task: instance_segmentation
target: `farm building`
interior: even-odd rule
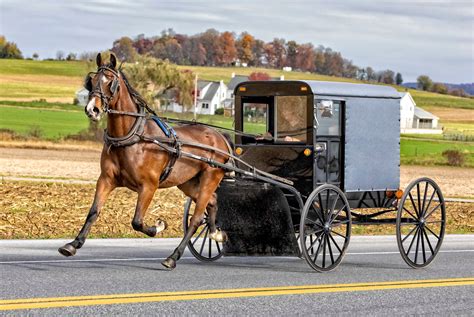
[[[83,87],[76,92],[76,97],[78,101],[78,105],[83,106],[85,107],[87,104],[89,95],[89,91]]]
[[[438,122],[439,118],[432,114],[416,106],[416,104],[409,92],[400,92],[400,123],[401,133],[426,134],[441,134],[442,130],[438,128]]]

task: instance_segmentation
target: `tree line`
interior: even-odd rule
[[[433,81],[429,76],[425,75],[420,75],[417,79],[417,88],[420,90],[433,92],[441,94],[449,94],[454,96],[463,97],[468,97],[469,95],[461,88],[450,89],[448,86],[442,83],[434,82]]]
[[[280,38],[276,38],[266,43],[247,32],[243,32],[239,35],[228,31],[222,32],[212,29],[193,35],[180,34],[171,29],[163,31],[160,36],[146,37],[142,34],[133,39],[125,37],[115,40],[111,49],[120,59],[129,62],[135,61],[137,55],[149,55],[161,59],[167,59],[173,63],[180,65],[207,66],[228,66],[243,65],[281,69],[285,66],[295,70],[339,77],[352,78],[361,80],[400,85],[403,81],[402,75],[391,70],[376,71],[371,67],[361,67],[354,65],[352,61],[344,58],[340,52],[335,51],[328,47],[320,46],[316,47],[311,43],[298,43],[293,40],[287,40]]]

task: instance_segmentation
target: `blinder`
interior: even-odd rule
[[[89,75],[87,75],[84,81],[84,88],[90,92],[91,92],[93,87],[92,86],[92,77]]]
[[[110,88],[111,94],[114,95],[115,95],[119,88],[119,82],[117,78],[115,77],[111,83]]]

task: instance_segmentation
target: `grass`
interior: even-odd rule
[[[42,61],[24,60],[4,59],[0,59],[0,75],[48,75],[74,77],[84,77],[87,71],[88,64],[82,61]]]
[[[0,100],[0,105],[12,106],[17,107],[33,108],[50,109],[63,110],[74,111],[78,111],[83,112],[83,107],[66,103],[51,102],[43,101],[37,100],[39,101],[18,101]]]
[[[82,111],[70,111],[47,109],[36,109],[17,107],[4,107],[0,106],[0,129],[8,129],[20,134],[34,136],[47,139],[57,139],[72,134],[76,134],[82,130],[87,129],[89,125],[89,121]]]
[[[464,154],[465,158],[465,167],[474,167],[474,142],[468,142],[439,141],[435,140],[421,140],[407,139],[401,138],[400,156],[401,164],[408,165],[447,165],[447,160],[442,156],[442,152],[446,150],[458,150]]]

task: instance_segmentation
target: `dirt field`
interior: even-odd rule
[[[82,225],[93,198],[95,181],[100,172],[99,165],[100,148],[94,145],[87,144],[72,146],[66,146],[45,143],[41,145],[42,149],[31,149],[4,147],[0,143],[0,220],[0,238],[34,238],[73,237]],[[126,189],[118,189],[112,193],[97,223],[92,230],[92,236],[123,237],[144,237],[132,230],[130,223],[133,216],[136,194]],[[474,169],[456,168],[402,166],[401,184],[402,188],[408,184],[411,179],[428,175],[439,183],[446,197],[461,197],[474,198],[474,187],[472,183]],[[185,199],[184,195],[176,189],[158,190],[145,221],[151,225],[158,219],[166,220],[170,227],[161,236],[181,236],[182,209]],[[448,232],[466,233],[474,231],[474,204],[458,203],[447,203],[448,221]],[[392,233],[393,227],[373,226],[371,227],[355,227],[354,232],[360,234]],[[38,183],[30,180],[39,178],[44,180]],[[74,184],[65,184],[66,179]],[[60,182],[52,183],[53,179]]]

